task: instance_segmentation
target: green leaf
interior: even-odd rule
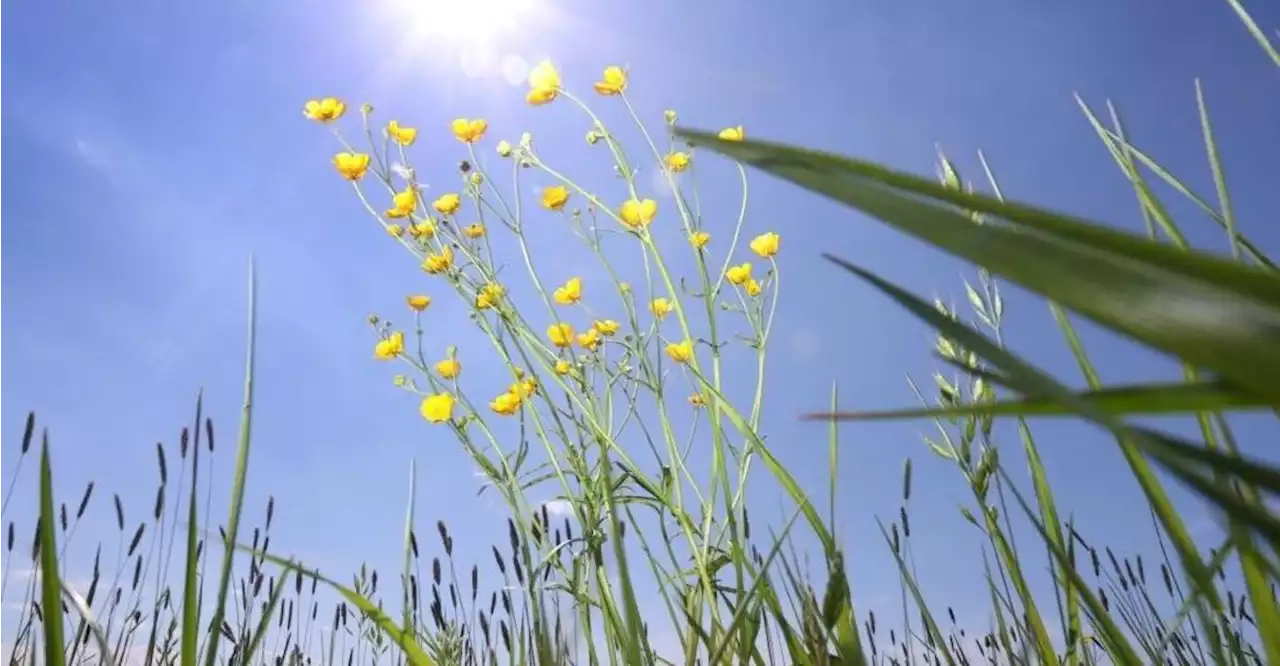
[[[40,567],[41,607],[43,612],[45,665],[50,666],[65,666],[64,644],[64,624],[61,595],[60,573],[57,548],[57,516],[54,507],[52,480],[48,435],[46,430],[42,437],[39,492],[40,504]]]
[[[180,651],[180,666],[195,666],[198,661],[199,619],[198,597],[199,587],[197,572],[198,564],[197,548],[197,529],[198,483],[192,483],[190,488],[187,521],[188,525],[185,556],[182,610],[182,629]],[[192,479],[198,479],[198,462],[200,451],[199,440],[202,412],[202,392],[197,398],[195,421],[194,425],[196,441],[192,449]]]
[[[1267,404],[1252,395],[1240,392],[1223,382],[1185,382],[1119,386],[1077,393],[1076,398],[1103,412],[1114,415],[1138,414],[1151,415],[1209,411],[1249,410],[1267,408]],[[847,411],[806,414],[802,418],[809,420],[827,419],[861,421],[912,419],[917,418],[951,418],[967,416],[1027,416],[1054,417],[1079,415],[1058,401],[1044,398],[1025,398],[1021,399],[946,407],[901,409],[877,411]]]

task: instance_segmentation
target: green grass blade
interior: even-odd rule
[[[1227,411],[1264,409],[1269,405],[1250,394],[1237,391],[1224,382],[1181,382],[1118,386],[1076,393],[1076,399],[1110,415],[1140,414],[1145,415],[1175,414],[1202,411]],[[848,411],[807,414],[802,417],[811,420],[829,419],[863,421],[927,418],[953,418],[971,416],[1032,416],[1039,417],[1078,416],[1057,400],[1029,398],[945,407],[918,408],[872,411]]]
[[[1208,160],[1212,172],[1222,218],[1225,224],[1233,256],[1239,259],[1241,248],[1232,205],[1227,189],[1226,182],[1201,84],[1198,78],[1195,85],[1198,112]]]
[[[238,658],[240,664],[253,664],[253,656],[259,648],[269,628],[287,584],[283,575],[276,582],[271,590],[266,607],[262,609],[258,624],[248,644]]]
[[[75,590],[63,584],[62,589],[63,594],[69,599],[76,608],[84,623],[98,647],[99,651],[100,666],[115,666],[115,661],[112,656],[112,652],[108,637],[95,619],[87,601]]]
[[[957,662],[950,649],[946,636],[943,635],[934,619],[925,599],[901,554],[893,546],[893,540],[881,521],[877,519],[879,529],[897,564],[901,578],[907,587],[919,611],[927,632],[941,653],[944,660],[948,665],[955,666]]]
[[[58,519],[54,507],[52,480],[48,435],[46,430],[42,436],[40,470],[39,498],[40,504],[40,569],[41,605],[43,612],[45,666],[65,666],[64,641],[64,623],[62,607],[60,574],[56,539]]]
[[[1244,7],[1241,0],[1226,0],[1250,33],[1276,65],[1280,67],[1280,53]]]
[[[199,587],[197,574],[198,560],[197,551],[198,499],[198,462],[200,451],[197,438],[197,445],[192,447],[191,465],[193,481],[190,486],[187,522],[187,538],[185,556],[180,657],[180,666],[195,666],[198,661],[199,613],[197,600]],[[197,434],[201,426],[202,392],[197,398],[196,415],[194,427]]]

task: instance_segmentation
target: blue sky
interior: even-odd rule
[[[502,533],[502,511],[476,496],[473,467],[446,432],[422,423],[413,400],[391,387],[391,368],[372,362],[368,312],[404,319],[403,296],[431,286],[412,261],[377,229],[328,164],[336,147],[328,134],[299,115],[305,99],[332,94],[349,101],[348,128],[354,128],[360,102],[421,129],[415,164],[435,193],[449,189],[462,149],[446,132],[457,116],[485,117],[492,126],[481,150],[528,130],[548,159],[589,180],[606,163],[582,138],[589,121],[564,105],[533,109],[499,71],[487,71],[448,26],[414,42],[409,0],[232,2],[217,3],[29,3],[8,7],[3,73],[11,91],[1,117],[9,132],[4,269],[11,338],[4,360],[11,394],[0,415],[5,480],[15,463],[22,418],[32,408],[51,431],[59,486],[69,501],[91,479],[100,493],[91,512],[110,534],[108,491],[121,493],[135,520],[149,511],[155,480],[154,441],[174,441],[201,386],[221,434],[219,469],[228,469],[239,403],[248,256],[257,256],[260,288],[259,383],[249,502],[255,512],[274,494],[279,518],[273,543],[330,571],[350,571],[362,560],[389,567],[398,551],[409,459],[420,465],[419,516],[476,527],[457,541],[478,559]],[[752,136],[818,146],[929,174],[939,144],[970,179],[981,179],[975,151],[984,150],[1008,196],[1139,229],[1133,194],[1071,98],[1076,91],[1096,108],[1114,98],[1135,141],[1206,197],[1213,192],[1198,130],[1192,79],[1202,78],[1241,226],[1264,248],[1280,247],[1274,224],[1274,156],[1280,137],[1276,71],[1223,2],[1106,2],[797,2],[749,7],[723,1],[602,6],[581,1],[529,0],[531,12],[489,45],[491,60],[554,58],[570,87],[585,94],[605,64],[630,65],[633,102],[654,128],[669,107],[693,128],[744,124]],[[764,430],[804,486],[820,496],[826,480],[824,426],[796,422],[796,414],[826,405],[830,382],[839,379],[846,406],[883,407],[913,403],[904,375],[928,381],[930,335],[892,305],[817,260],[822,250],[848,257],[921,293],[963,302],[962,266],[884,227],[759,174],[753,174],[747,232],[780,231],[784,290],[771,365]],[[891,605],[898,592],[873,519],[895,515],[902,457],[916,458],[914,528],[921,577],[943,604],[972,598],[981,572],[976,541],[953,507],[966,498],[953,468],[930,456],[919,438],[927,423],[847,427],[838,498],[856,594]],[[1134,553],[1152,548],[1146,516],[1111,441],[1083,425],[1036,423],[1039,442],[1063,502],[1094,538]],[[1025,355],[1074,379],[1074,365],[1043,304],[1006,288],[1009,340]],[[1174,376],[1176,367],[1087,327],[1084,335],[1105,378],[1115,381]],[[730,166],[705,155],[704,194],[725,211],[710,229],[727,229],[738,182]],[[441,298],[430,312],[432,344],[466,346],[474,337],[456,303]],[[1187,233],[1204,247],[1226,248],[1213,223],[1170,197]],[[580,251],[546,242],[550,266],[585,271]],[[500,368],[476,358],[467,379],[498,385]],[[1278,7],[1254,1],[1255,18],[1264,26],[1280,25]],[[21,487],[10,515],[29,516],[33,487]],[[1271,424],[1252,418],[1241,425],[1256,442]],[[592,101],[607,119],[623,118],[608,100]],[[772,496],[761,496],[761,511],[777,513]]]

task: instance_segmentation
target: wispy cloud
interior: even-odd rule
[[[93,140],[81,137],[75,139],[72,145],[72,150],[83,163],[92,168],[104,171],[110,170],[115,163],[111,152],[102,144]]]

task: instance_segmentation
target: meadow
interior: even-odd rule
[[[369,358],[388,368],[389,389],[409,394],[422,425],[466,452],[505,511],[507,536],[481,562],[460,559],[454,546],[469,530],[416,506],[416,467],[408,466],[403,542],[396,569],[320,572],[272,541],[275,505],[246,506],[253,414],[272,406],[255,402],[257,291],[250,267],[242,418],[232,443],[199,402],[176,442],[157,444],[155,504],[128,512],[108,479],[74,490],[56,484],[57,424],[26,419],[15,468],[4,472],[4,603],[20,607],[9,664],[319,665],[680,664],[1280,664],[1280,514],[1280,467],[1242,454],[1232,418],[1238,411],[1280,416],[1280,277],[1275,262],[1236,225],[1207,105],[1199,95],[1200,136],[1217,191],[1204,197],[1131,142],[1116,114],[1080,106],[1135,196],[1145,233],[1134,233],[1006,199],[992,168],[971,180],[940,152],[936,177],[924,178],[856,159],[756,139],[741,125],[708,132],[685,129],[675,110],[648,121],[633,109],[631,71],[608,65],[595,81],[566,80],[548,60],[533,68],[520,104],[587,119],[582,149],[606,154],[621,199],[560,170],[530,135],[501,141],[482,118],[457,118],[451,128],[453,154],[416,163],[418,130],[409,118],[383,118],[372,105],[322,96],[305,102],[300,119],[333,136],[333,178],[367,214],[369,227],[424,273],[398,311],[370,315]],[[831,251],[824,259],[845,270],[849,288],[873,290],[934,329],[935,375],[912,385],[920,404],[893,411],[842,411],[837,368],[828,412],[800,415],[824,434],[831,467],[827,488],[805,488],[779,459],[762,418],[775,319],[789,262],[785,229],[754,226],[748,184],[754,176],[780,177],[973,264],[962,306],[916,295]],[[880,522],[883,548],[893,555],[905,613],[879,615],[852,590],[834,499],[843,423],[908,419],[934,426],[923,446],[952,466],[970,494],[954,515],[982,534],[988,624],[968,625],[916,575],[918,560],[947,556],[912,545],[913,468],[904,455],[899,513]],[[1040,456],[1032,420],[1049,416],[1089,422],[1118,449],[1144,499],[1159,548],[1146,554],[1117,553],[1059,503]],[[1043,296],[1086,384],[1053,376],[1020,354],[1004,328],[1006,284]],[[1107,386],[1077,331],[1084,319],[1177,360],[1184,379]],[[735,215],[705,212],[698,191],[699,164],[714,160],[735,162],[741,193]],[[1166,205],[1156,184],[1192,202],[1229,239],[1230,256],[1196,249]],[[88,580],[74,585],[66,574],[68,548],[91,515],[114,515],[115,542],[98,543]],[[1191,490],[1217,518],[1223,540],[1207,550],[1193,541],[1185,512],[1169,498],[1174,485]],[[434,305],[445,298],[465,305],[471,333],[438,353],[430,338]],[[577,244],[595,257],[606,281],[560,276],[546,243]],[[786,501],[787,520],[754,519],[745,502],[748,485],[769,487]],[[501,386],[470,382],[466,367],[481,355],[500,360],[509,375]],[[606,103],[623,109],[640,141],[626,144],[595,110]],[[1280,52],[1240,5],[1228,1],[1261,51],[1280,68]],[[1192,419],[1195,438],[1149,426],[1151,416]],[[39,494],[38,515],[9,515],[13,493]],[[452,190],[427,196],[419,172],[452,180]],[[559,217],[555,229],[530,225],[530,209]],[[214,484],[231,488],[227,507],[211,502]],[[677,637],[678,649],[654,648],[658,631]],[[645,613],[641,595],[657,595],[664,613]],[[1001,464],[1002,448],[1025,458],[1026,467]],[[212,460],[230,456],[230,475],[214,475]],[[554,185],[529,186],[532,172]]]

